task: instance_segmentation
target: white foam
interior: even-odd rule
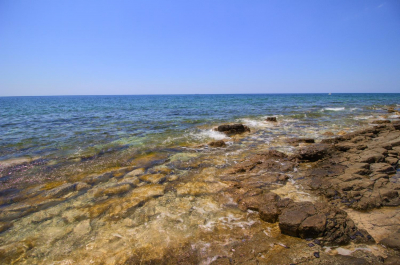
[[[193,137],[200,140],[203,140],[211,138],[217,140],[221,140],[227,138],[227,137],[224,133],[216,131],[212,130],[214,129],[211,129],[207,130],[202,130],[200,133],[192,134]]]
[[[360,108],[351,108],[350,111],[361,110]]]
[[[345,110],[345,107],[339,107],[335,108],[324,108],[323,111],[341,111]]]
[[[274,124],[268,123],[264,120],[258,120],[250,119],[244,118],[246,119],[240,119],[239,122],[240,122],[247,126],[254,128],[263,128],[270,127]]]
[[[356,116],[358,117],[354,117],[353,119],[358,120],[366,120],[371,119],[374,117],[372,116]]]

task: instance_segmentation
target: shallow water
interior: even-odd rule
[[[343,94],[333,95],[311,94],[307,95],[221,95],[44,97],[0,98],[0,177],[1,185],[0,240],[0,255],[7,263],[36,264],[102,264],[143,263],[160,259],[173,253],[184,253],[183,249],[197,252],[192,255],[201,258],[194,263],[209,264],[218,257],[231,255],[236,243],[261,232],[266,243],[271,244],[271,252],[262,259],[266,259],[284,245],[297,243],[299,239],[282,236],[277,225],[261,222],[256,212],[239,210],[232,193],[226,191],[234,185],[229,181],[221,179],[226,169],[257,152],[274,149],[290,154],[298,147],[286,143],[289,137],[310,137],[318,140],[358,129],[377,119],[398,118],[394,113],[388,114],[386,109],[389,105],[398,108],[400,94]],[[287,184],[273,183],[264,188],[298,201],[317,201],[322,199],[305,192],[295,181],[301,176],[294,167]],[[249,126],[252,133],[229,137],[212,130],[218,124],[239,122]],[[223,148],[211,148],[205,144],[213,139],[223,139],[228,145]],[[82,183],[76,186],[53,192],[67,183]],[[277,116],[278,122],[265,122],[266,116]],[[89,177],[103,177],[101,182],[87,182]],[[84,180],[91,185],[82,185]]]

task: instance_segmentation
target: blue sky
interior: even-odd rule
[[[45,95],[167,94],[234,93],[400,92],[400,1],[339,0],[331,1],[281,1],[229,1],[213,0],[155,1],[147,0],[125,1],[116,0],[112,1],[60,1],[26,1],[0,0],[0,96]]]

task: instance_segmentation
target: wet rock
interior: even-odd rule
[[[328,132],[324,132],[323,135],[328,136],[334,136],[334,133],[330,131],[326,131]]]
[[[75,189],[77,191],[85,191],[91,188],[91,186],[84,182],[76,182],[78,183],[74,183],[76,184]]]
[[[228,135],[239,134],[246,132],[250,132],[250,129],[246,126],[242,124],[234,124],[232,125],[222,125],[218,126],[215,130],[221,132],[222,132]]]
[[[180,196],[184,196],[189,195],[197,196],[207,194],[214,194],[228,187],[228,185],[221,183],[199,182],[190,182],[185,184],[181,184],[176,187],[177,194]]]
[[[166,179],[165,175],[161,174],[150,174],[148,175],[143,175],[138,178],[142,181],[143,181],[154,184],[158,184],[164,182]]]
[[[100,183],[109,181],[109,179],[113,176],[112,173],[107,173],[100,175],[96,175],[88,176],[82,180],[88,184],[92,185],[96,185]]]
[[[139,185],[140,181],[138,177],[125,177],[119,182],[122,184],[129,184],[133,187],[135,187]]]
[[[226,144],[223,140],[219,140],[217,141],[213,141],[208,143],[209,146],[212,147],[222,147],[226,146]]]
[[[275,117],[267,117],[266,120],[268,122],[277,122],[277,118]]]
[[[375,120],[370,123],[375,124],[387,124],[392,122],[389,120]]]
[[[9,222],[0,222],[0,233],[1,233],[7,230],[13,226],[13,224]]]
[[[129,196],[136,197],[142,197],[146,198],[155,197],[163,195],[165,190],[165,186],[156,184],[150,184],[148,185],[147,185],[136,188],[129,193]]]
[[[396,256],[390,256],[384,260],[384,264],[387,265],[399,265],[400,263],[400,257]]]
[[[315,143],[315,140],[312,138],[292,138],[287,140],[288,143],[294,145],[298,145],[300,143]]]
[[[136,169],[126,174],[125,177],[128,178],[135,177],[141,175],[145,173],[145,169],[143,168],[140,168]]]
[[[31,249],[34,246],[30,243],[20,242],[17,242],[13,243],[0,246],[0,261],[4,264],[13,264],[24,257],[27,251]]]
[[[77,185],[76,183],[65,183],[65,184],[50,190],[44,193],[44,196],[47,197],[56,197],[58,198],[63,196],[71,192],[75,191],[75,189]]]
[[[94,190],[93,195],[95,197],[108,196],[112,196],[119,195],[125,193],[131,189],[132,188],[131,185],[127,184],[119,184],[117,185],[105,188],[101,188]]]
[[[77,224],[73,230],[73,232],[79,236],[83,236],[89,233],[90,233],[91,229],[90,220],[87,219]]]

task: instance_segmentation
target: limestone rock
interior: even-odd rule
[[[141,180],[150,183],[154,184],[158,184],[163,182],[167,179],[166,178],[164,174],[149,174],[147,175],[143,175],[138,178]]]

